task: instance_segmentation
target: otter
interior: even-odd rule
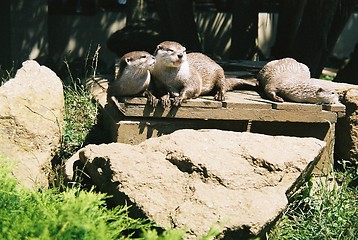
[[[137,96],[144,95],[148,93],[148,88],[151,80],[150,69],[155,64],[155,59],[152,55],[145,51],[132,51],[122,56],[118,64],[116,65],[114,81],[109,84],[108,93],[109,95],[118,97],[131,96]]]
[[[335,90],[323,85],[318,79],[311,78],[309,69],[305,64],[298,62],[292,58],[282,58],[284,59],[274,60],[269,62],[257,73],[257,78],[268,98],[274,101],[284,102],[284,99],[296,102],[320,104],[331,104],[338,103],[338,95]]]
[[[196,98],[203,95],[215,94],[214,99],[218,101],[225,101],[225,92],[243,85],[256,86],[255,82],[250,80],[230,78],[226,79],[223,68],[209,57],[202,53],[197,52],[186,54],[186,48],[179,43],[172,41],[164,41],[158,45],[154,53],[156,61],[151,71],[153,82],[157,89],[163,91],[159,93],[163,107],[166,107],[170,105],[170,97],[174,97],[173,105],[178,106],[186,99]]]

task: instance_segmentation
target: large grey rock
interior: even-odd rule
[[[224,232],[223,237],[234,239],[242,239],[242,237],[262,235],[268,227],[286,207],[288,203],[286,192],[290,192],[300,178],[310,173],[320,154],[325,145],[323,141],[312,138],[301,138],[277,136],[269,136],[251,133],[243,133],[215,130],[179,130],[172,134],[150,139],[138,145],[130,145],[119,143],[86,146],[79,154],[80,162],[85,165],[85,169],[99,188],[112,195],[117,203],[131,202],[139,212],[143,213],[162,227],[189,227],[189,237],[196,237],[206,233],[213,224],[219,224]]]
[[[336,135],[335,154],[341,159],[347,160],[355,164],[358,164],[358,87],[345,90],[341,101],[346,107],[346,115],[342,118],[338,120],[336,128]]]
[[[354,164],[358,164],[358,87],[357,85],[342,83],[336,83],[322,80],[323,83],[330,86],[335,88],[339,94],[341,103],[346,106],[346,112],[344,118],[339,118],[336,127],[336,131],[335,154],[338,159],[343,159],[350,162]]]
[[[31,60],[23,63],[23,67],[17,71],[15,78],[10,80],[0,87],[0,154],[5,156],[16,163],[13,172],[16,177],[25,185],[29,187],[42,187],[47,185],[47,178],[50,168],[50,162],[60,142],[63,123],[64,105],[64,99],[62,82],[55,73],[45,66],[41,66],[35,61]]]

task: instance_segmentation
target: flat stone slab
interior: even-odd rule
[[[323,105],[300,103],[286,102],[282,103],[274,102],[261,98],[257,92],[245,90],[235,91],[226,93],[226,100],[223,102],[214,101],[211,97],[205,96],[188,100],[179,107],[175,107],[164,109],[160,106],[154,108],[146,104],[146,98],[141,97],[117,99],[113,97],[111,99],[122,114],[126,117],[145,117],[168,118],[197,119],[234,120],[243,120],[279,122],[328,122],[335,123],[338,117],[344,116],[345,110],[345,106],[341,104]]]
[[[302,138],[278,136],[272,136],[243,132],[236,132],[217,130],[179,130],[171,134],[147,140],[138,145],[116,143],[97,145],[89,145],[79,152],[80,161],[85,165],[85,170],[101,190],[113,195],[116,203],[131,203],[133,207],[163,228],[183,228],[188,229],[187,238],[198,237],[206,233],[212,225],[218,225],[223,231],[222,238],[239,239],[256,236],[263,236],[267,229],[287,206],[288,202],[287,197],[302,179],[310,173],[325,146],[324,142],[314,138]]]
[[[125,97],[118,99],[115,97],[107,98],[108,81],[104,79],[99,80],[87,82],[93,95],[103,108],[108,104],[114,104],[118,111],[123,117],[130,118],[144,117],[151,118],[169,118],[190,119],[235,120],[265,121],[270,122],[294,122],[315,123],[319,122],[323,123],[327,122],[335,123],[338,118],[345,116],[345,106],[342,104],[328,104],[322,105],[303,103],[286,102],[282,103],[270,101],[262,97],[263,93],[251,90],[240,90],[230,91],[226,93],[226,100],[222,102],[215,101],[212,96],[202,96],[196,99],[188,99],[179,107],[163,109],[161,105],[154,108],[147,104],[147,99],[143,97]]]

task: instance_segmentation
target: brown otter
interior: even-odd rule
[[[177,106],[181,104],[184,99],[196,98],[201,95],[205,95],[213,93],[215,94],[214,99],[222,102],[225,98],[225,93],[227,90],[231,90],[239,86],[246,85],[252,86],[256,84],[252,80],[236,79],[234,78],[226,79],[222,67],[213,60],[204,54],[200,53],[186,53],[186,48],[177,42],[169,41],[164,41],[158,45],[154,53],[156,60],[156,62],[151,70],[153,81],[157,89],[163,90],[160,94],[163,106],[165,107],[171,104],[169,97],[174,97],[173,105]]]
[[[142,95],[147,92],[151,79],[150,71],[149,70],[155,62],[155,57],[145,51],[134,51],[124,54],[116,67],[115,76],[114,80],[109,86],[108,91],[109,95],[114,96],[120,97],[127,96],[137,96]]]
[[[267,96],[272,100],[282,102],[286,99],[296,102],[317,103],[317,104],[321,103],[338,103],[338,95],[335,90],[323,85],[318,79],[314,79],[310,77],[310,72],[307,66],[291,58],[284,58],[284,59],[269,61],[259,72],[257,77]]]

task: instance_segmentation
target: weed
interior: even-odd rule
[[[105,205],[106,196],[103,194],[98,194],[90,191],[88,192],[75,189],[67,189],[61,193],[55,189],[47,189],[40,192],[32,191],[28,189],[23,189],[16,185],[16,181],[10,174],[9,167],[4,164],[1,158],[0,161],[0,239],[107,239],[128,239],[137,231],[145,231],[150,229],[151,225],[148,221],[141,219],[133,219],[128,216],[128,206],[123,206],[112,209],[107,209]]]
[[[92,49],[92,46],[90,45],[84,57],[77,58],[70,61],[65,56],[64,63],[64,69],[61,70],[60,77],[62,78],[64,85],[69,86],[73,86],[74,88],[78,87],[83,87],[85,84],[85,80],[89,78],[96,78],[97,75],[107,71],[105,65],[99,58],[101,46],[97,45],[96,49]]]
[[[85,141],[88,134],[97,122],[98,106],[92,99],[89,93],[84,89],[77,89],[77,90],[72,87],[65,87],[64,93],[65,97],[64,134],[62,139],[60,151],[59,155],[62,160],[65,160],[72,156],[76,151],[82,147]]]
[[[278,222],[269,235],[269,239],[347,239],[355,239],[358,235],[358,187],[349,187],[350,180],[357,177],[357,168],[353,170],[347,170],[343,172],[335,171],[335,177],[337,181],[332,182],[327,179],[313,183],[308,183],[300,189],[300,196],[303,198],[298,198],[291,203],[281,219]]]
[[[90,73],[88,73],[88,65],[90,50],[88,51],[84,61],[83,70],[84,74],[81,78],[74,78],[74,77],[66,58],[64,62],[67,68],[69,81],[65,81],[64,86],[65,112],[64,119],[65,124],[64,127],[64,133],[60,149],[59,156],[60,160],[65,160],[72,156],[74,153],[82,147],[89,133],[97,122],[98,108],[98,104],[93,100],[91,95],[86,88],[85,84],[85,80],[90,74],[95,77],[97,69],[97,65],[100,47],[99,44],[94,54]]]
[[[0,65],[0,86],[1,86],[10,79],[14,77],[15,73],[15,71],[14,67],[15,69],[14,62],[12,66],[10,69],[3,69]]]

